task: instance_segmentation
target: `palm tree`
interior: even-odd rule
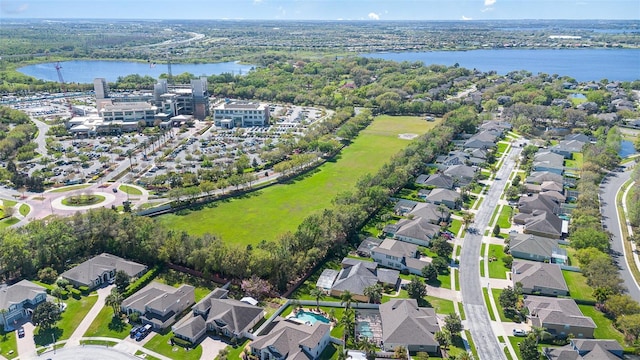
[[[319,309],[319,301],[323,299],[325,296],[324,292],[320,289],[319,288],[315,288],[310,291],[310,295],[315,298],[316,302],[316,307],[318,311]]]
[[[338,353],[337,360],[347,360],[349,356],[348,355],[348,350],[346,349],[342,346],[338,346],[338,350],[337,348]]]
[[[377,284],[366,287],[364,290],[364,295],[368,297],[369,297],[369,302],[372,303],[379,303],[382,297],[383,292],[383,288],[380,284]]]
[[[407,348],[403,346],[397,346],[394,350],[394,358],[399,359],[408,359],[408,355]]]
[[[341,294],[340,298],[341,300],[341,305],[344,304],[346,309],[349,309],[351,304],[353,301],[354,300],[353,295],[350,291],[346,290]]]
[[[2,314],[3,324],[2,322],[3,327],[6,326],[6,315],[8,312],[8,310],[4,308],[1,308],[0,311],[1,316]]]
[[[357,344],[359,349],[364,351],[366,356],[367,360],[371,360],[376,358],[376,347],[374,343],[367,338],[365,338]]]
[[[120,312],[120,306],[122,302],[124,299],[121,293],[117,291],[116,287],[111,291],[110,295],[107,296],[105,300],[105,304],[112,307],[114,314],[113,316],[116,317]]]
[[[530,332],[534,336],[536,340],[536,344],[552,335],[547,331],[547,329],[543,327],[532,326]]]
[[[344,313],[342,318],[340,319],[339,324],[344,326],[344,331],[343,342],[345,345],[349,334],[353,333],[353,331],[352,330],[355,324],[355,314],[353,310],[348,308],[346,309]]]

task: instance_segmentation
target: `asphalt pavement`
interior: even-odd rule
[[[477,229],[478,233],[471,234],[467,231],[463,244],[460,259],[460,285],[468,327],[471,333],[480,360],[496,360],[505,359],[505,355],[493,331],[484,298],[481,284],[479,264],[482,236],[488,226],[494,210],[498,205],[498,201],[512,171],[515,166],[515,160],[520,157],[521,147],[512,147],[500,168],[497,172],[496,177],[478,211],[475,216],[475,222],[469,226]]]
[[[604,227],[612,234],[611,249],[612,257],[619,268],[620,275],[623,280],[629,295],[640,302],[640,289],[635,281],[624,256],[623,239],[621,233],[616,204],[616,196],[618,191],[624,183],[630,179],[631,174],[631,170],[627,167],[625,172],[613,172],[609,173],[601,185],[600,188],[601,208]]]

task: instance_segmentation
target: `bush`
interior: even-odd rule
[[[71,292],[71,296],[75,299],[80,299],[81,297],[81,291],[77,289],[73,288],[69,291]]]
[[[87,296],[90,292],[90,291],[89,287],[85,286],[81,286],[77,288],[83,294],[81,295]]]
[[[158,275],[161,270],[161,266],[156,266],[150,270],[141,277],[129,285],[123,293],[123,298],[126,298],[130,296],[141,289],[153,280]]]
[[[58,276],[58,272],[54,269],[50,267],[46,267],[38,271],[38,277],[41,282],[48,284],[53,284],[56,280]]]
[[[192,343],[188,341],[174,336],[172,339],[173,343],[184,348],[189,348],[193,347],[193,345]]]

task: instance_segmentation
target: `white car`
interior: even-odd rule
[[[523,337],[527,335],[527,332],[525,330],[521,329],[513,329],[513,335],[516,336]]]

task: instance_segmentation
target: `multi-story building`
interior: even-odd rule
[[[97,99],[104,99],[109,97],[109,90],[107,82],[105,78],[95,78],[94,81],[94,90],[96,98]]]
[[[214,121],[216,126],[229,129],[237,127],[268,126],[270,117],[269,109],[268,105],[255,102],[234,100],[223,103],[214,108]]]

